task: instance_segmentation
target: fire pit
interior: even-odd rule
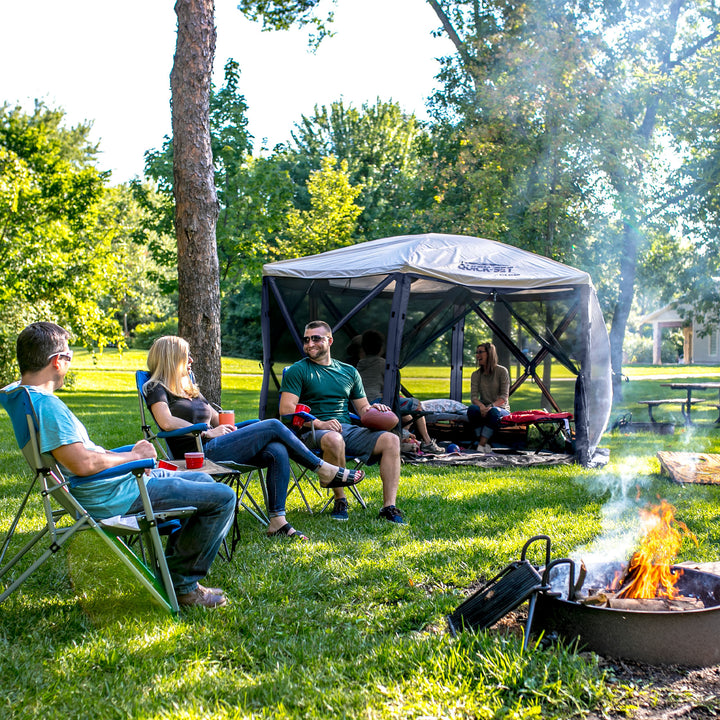
[[[671,571],[677,575],[677,589],[684,597],[699,599],[704,607],[697,609],[675,610],[632,610],[583,604],[574,598],[571,589],[564,598],[549,581],[553,590],[539,593],[536,600],[532,629],[535,635],[541,630],[569,640],[577,639],[580,645],[603,655],[654,664],[675,664],[693,666],[710,666],[720,662],[720,576],[692,569],[672,566]],[[569,589],[574,583],[574,569],[568,580]],[[555,561],[550,568],[560,563],[569,561]]]
[[[627,563],[609,563],[578,567],[571,559],[556,560],[548,564],[543,572],[542,591],[537,594],[532,630],[542,629],[567,639],[577,639],[579,644],[604,655],[655,664],[677,664],[693,666],[706,666],[720,663],[720,576],[671,564],[681,544],[681,532],[696,541],[685,525],[675,519],[674,510],[667,502],[643,510],[643,537],[639,548]]]

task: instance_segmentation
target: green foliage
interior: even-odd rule
[[[368,239],[372,239],[414,232],[418,198],[417,189],[423,166],[421,149],[427,141],[427,135],[414,116],[405,114],[397,103],[378,101],[372,106],[364,104],[359,110],[340,101],[315,109],[312,117],[303,116],[293,132],[293,143],[281,154],[293,166],[292,173],[297,184],[302,187],[311,171],[319,169],[323,159],[332,156],[347,162],[351,183],[362,188],[357,203],[364,208],[358,220],[358,236]],[[299,203],[306,202],[306,197],[301,193]]]
[[[363,210],[354,203],[360,192],[360,188],[351,186],[347,161],[341,161],[339,169],[335,157],[323,158],[320,170],[312,172],[308,181],[308,190],[310,197],[310,210],[291,209],[287,219],[286,239],[279,239],[275,252],[279,258],[295,258],[310,255],[353,244],[353,236],[359,214]]]
[[[223,353],[233,356],[262,359],[261,296],[260,282],[249,279],[239,283],[234,287],[232,292],[225,296],[223,300],[222,327],[222,337]]]
[[[120,327],[114,318],[103,311],[100,301],[115,291],[121,292],[125,281],[115,257],[116,218],[110,211],[111,200],[106,197],[105,176],[94,167],[95,147],[88,142],[89,125],[65,128],[63,111],[49,109],[38,102],[30,115],[19,107],[0,106],[0,308],[5,318],[15,326],[28,319],[53,319],[65,325],[82,344],[100,346],[123,341]]]
[[[272,30],[285,30],[296,24],[301,27],[309,25],[315,29],[315,33],[309,37],[310,46],[317,47],[324,37],[331,34],[329,27],[333,19],[333,13],[329,12],[326,19],[317,16],[315,12],[321,0],[240,0],[237,8],[251,20],[263,22],[263,29]]]
[[[178,335],[178,321],[177,317],[172,317],[162,321],[156,321],[145,323],[141,323],[135,326],[133,336],[130,342],[130,346],[134,348],[149,349],[155,340],[166,335]]]
[[[463,233],[485,234],[590,271],[610,326],[611,358],[616,378],[621,371],[625,333],[638,287],[642,289],[640,301],[659,303],[673,296],[684,299],[704,321],[717,322],[720,297],[716,281],[718,266],[713,208],[717,206],[717,134],[720,36],[716,3],[699,0],[669,4],[663,1],[566,3],[562,0],[533,0],[521,4],[498,0],[480,4],[463,0],[447,0],[432,4],[457,52],[442,61],[442,87],[432,99],[434,147],[423,206],[430,228],[446,226]]]

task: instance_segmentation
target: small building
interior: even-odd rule
[[[716,329],[704,335],[704,326],[692,320],[681,317],[675,305],[670,304],[641,318],[641,324],[651,324],[653,329],[653,365],[662,365],[661,355],[662,333],[664,328],[681,328],[683,333],[683,356],[681,360],[681,364],[720,364],[720,332]]]

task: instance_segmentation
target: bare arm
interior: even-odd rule
[[[281,416],[294,414],[296,405],[299,403],[300,398],[296,395],[283,390],[280,401],[279,408],[280,417]],[[320,430],[332,430],[338,432],[341,430],[341,424],[336,420],[323,421],[316,419],[312,421],[313,428]]]
[[[160,401],[150,405],[150,410],[155,420],[160,428],[165,431],[169,431],[181,429],[192,425],[193,424],[172,414],[167,403]],[[219,417],[217,412],[210,406],[211,415],[210,424],[212,429],[204,432],[203,437],[210,439],[233,431],[237,428],[231,425],[219,425]]]
[[[358,416],[362,417],[363,414],[372,407],[373,407],[383,412],[391,411],[390,407],[381,403],[376,403],[370,404],[366,397],[363,397],[352,401],[354,407]]]
[[[124,452],[113,452],[109,451],[99,452],[87,449],[81,442],[61,446],[51,451],[54,458],[74,475],[84,477],[132,461],[149,458],[156,459],[156,451],[153,445],[146,440],[141,440],[135,444],[132,450]]]

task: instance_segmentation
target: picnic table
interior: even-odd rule
[[[718,403],[713,406],[719,411],[718,417],[715,421],[715,424],[720,424],[720,382],[673,382],[671,383],[663,383],[661,386],[673,389],[686,391],[687,396],[684,414],[688,423],[690,422],[690,407],[696,402],[692,397],[693,391],[700,390],[698,391],[718,390]],[[707,400],[702,401],[707,403]]]
[[[669,398],[664,399],[639,400],[638,404],[646,405],[648,409],[649,417],[651,423],[658,423],[653,414],[653,408],[663,405],[679,405],[686,424],[690,424],[690,416],[689,409],[692,405],[707,402],[703,399]]]

